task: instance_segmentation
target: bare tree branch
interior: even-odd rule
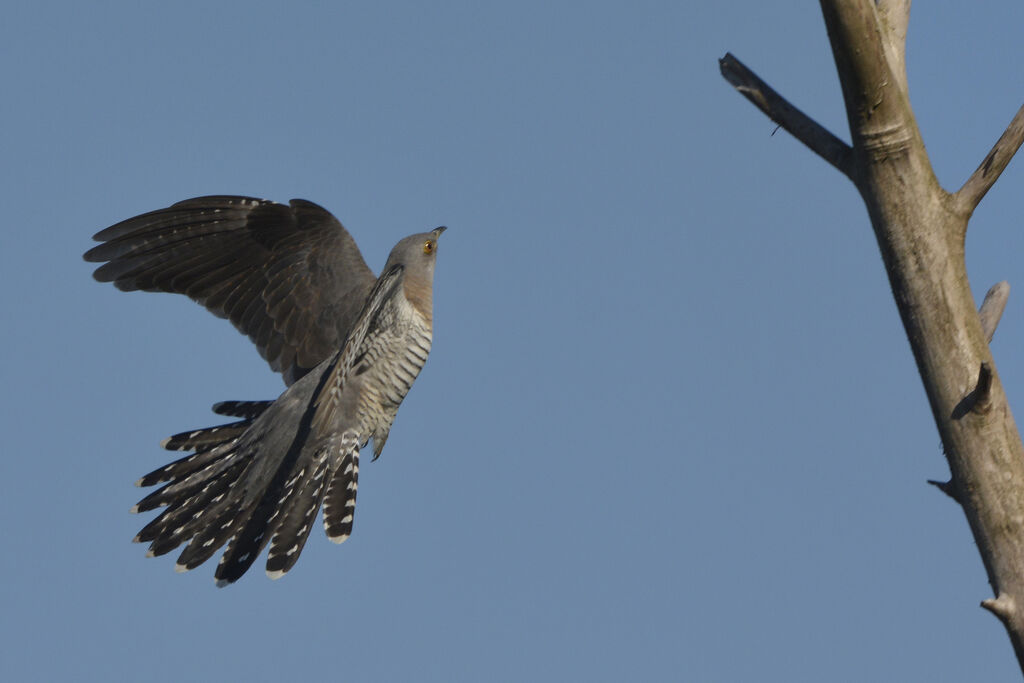
[[[849,147],[786,102],[728,53],[721,63],[722,75],[761,110],[853,180],[865,202],[901,319],[923,383],[950,468],[951,481],[935,483],[962,505],[995,596],[982,604],[1002,620],[1024,671],[1024,610],[1016,606],[1024,604],[1024,448],[988,346],[1009,292],[1003,283],[992,289],[979,312],[970,289],[964,256],[964,238],[970,214],[1024,141],[1024,106],[981,165],[955,196],[945,192],[937,181],[910,105],[905,80],[905,39],[910,0],[819,0],[843,93],[851,139]]]
[[[954,196],[958,209],[967,215],[971,214],[1007,166],[1011,159],[1024,141],[1024,105],[1022,105],[1002,135],[979,166]]]
[[[1010,290],[1009,282],[1003,281],[992,286],[987,293],[979,310],[979,315],[984,333],[987,341],[991,342],[1006,306]]]
[[[786,100],[731,54],[727,53],[719,62],[723,77],[772,120],[781,126],[809,148],[847,176],[850,177],[851,150],[848,145]]]

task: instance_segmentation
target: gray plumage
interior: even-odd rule
[[[409,236],[395,245],[379,278],[367,267],[350,235],[330,213],[309,201],[292,200],[288,206],[246,197],[216,196],[192,199],[118,223],[94,236],[103,243],[84,254],[87,261],[104,262],[93,275],[122,289],[184,293],[247,334],[273,369],[281,372],[288,388],[274,401],[229,401],[216,404],[213,411],[241,420],[171,436],[162,443],[166,449],[194,452],[139,479],[138,486],[164,485],[135,505],[136,512],[166,507],[134,540],[149,543],[151,555],[161,555],[187,543],[175,566],[180,571],[193,569],[227,545],[215,575],[219,586],[238,580],[268,545],[267,574],[276,579],[294,566],[322,504],[325,529],[330,540],[341,543],[351,532],[358,481],[359,449],[374,440],[374,459],[380,455],[398,408],[429,355],[432,335],[432,287],[437,240],[444,228]]]

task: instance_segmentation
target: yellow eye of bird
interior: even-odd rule
[[[435,247],[435,243],[433,240],[429,240],[424,243],[423,250],[424,253],[429,255],[434,251]]]

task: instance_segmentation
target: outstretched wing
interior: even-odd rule
[[[340,348],[377,281],[350,235],[336,218],[320,206],[295,198],[287,205],[241,196],[209,196],[191,199],[123,221],[96,234],[93,239],[104,242],[85,253],[87,262],[106,262],[94,272],[95,280],[114,283],[119,289],[179,293],[187,295],[218,316],[226,318],[251,339],[273,370],[281,372],[289,385]]]

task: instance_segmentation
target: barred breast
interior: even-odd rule
[[[354,370],[359,387],[357,415],[358,431],[363,445],[373,437],[375,458],[380,453],[399,407],[425,363],[431,347],[432,333],[430,321],[408,302],[404,295],[398,294],[382,310],[380,319],[373,334],[368,336],[361,361]]]

